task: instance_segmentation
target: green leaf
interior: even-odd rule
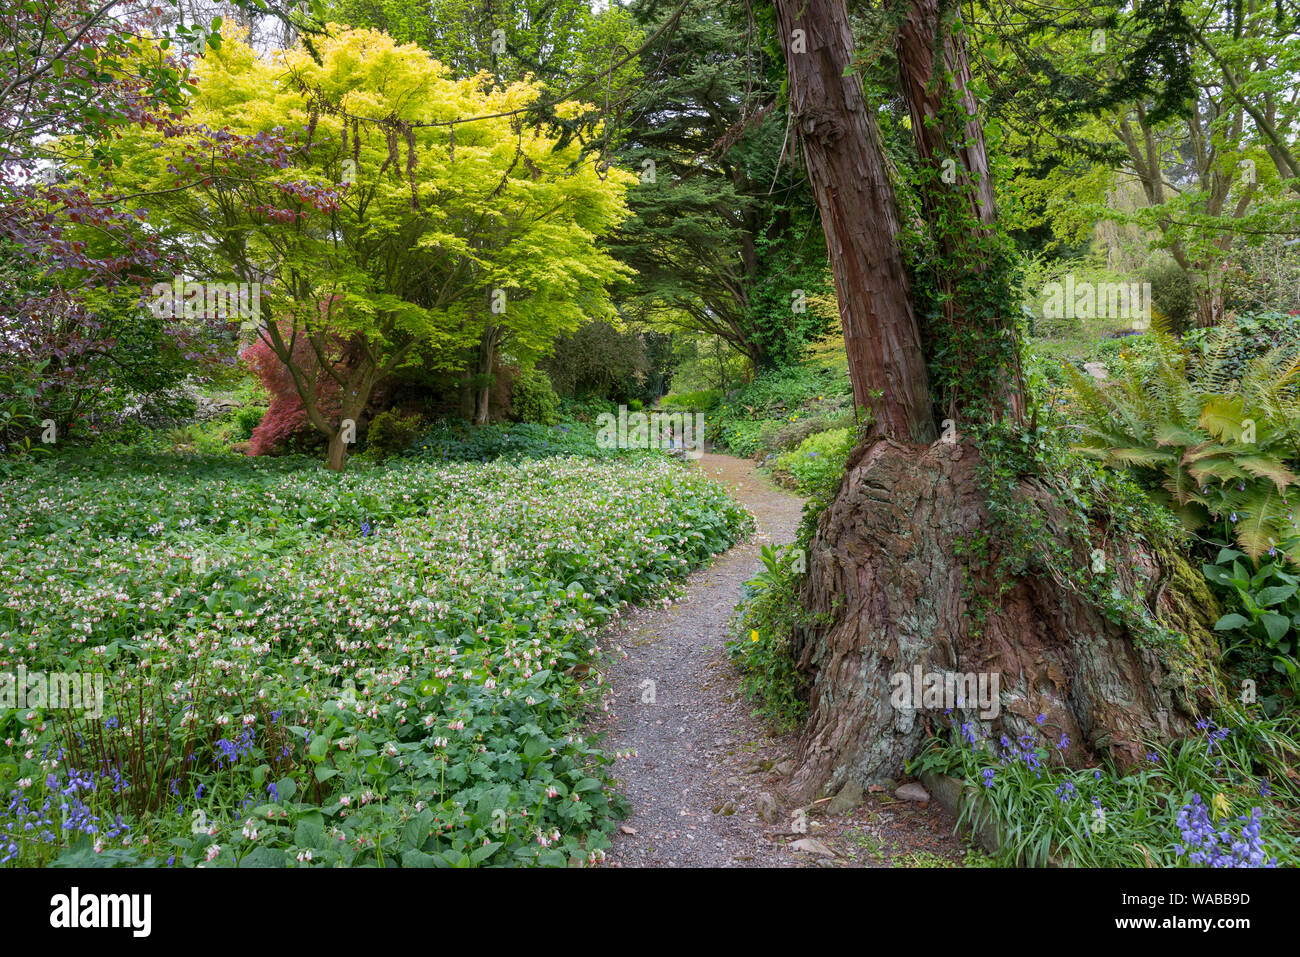
[[[1270,639],[1271,643],[1275,644],[1285,636],[1290,629],[1290,618],[1270,612],[1265,612],[1260,618]]]
[[[276,783],[276,793],[280,802],[290,801],[297,792],[297,785],[293,778],[289,777],[285,777]]]
[[[1267,607],[1279,604],[1297,593],[1297,585],[1279,585],[1261,589],[1255,596],[1255,600],[1260,606]]]
[[[1216,631],[1220,631],[1244,628],[1251,624],[1250,620],[1238,614],[1232,613],[1223,616],[1217,621],[1214,627]]]

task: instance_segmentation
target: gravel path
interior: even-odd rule
[[[632,810],[615,835],[605,866],[732,867],[946,865],[963,860],[966,843],[952,835],[954,820],[936,804],[919,805],[896,801],[886,792],[869,794],[864,805],[839,817],[810,814],[802,831],[792,808],[774,806],[761,818],[758,805],[774,797],[796,751],[796,736],[774,734],[754,714],[723,644],[743,584],[761,568],[760,545],[791,543],[802,513],[802,499],[773,486],[748,460],[706,453],[699,465],[725,486],[756,516],[757,533],[690,576],[685,597],[672,605],[638,608],[599,637],[601,647],[614,653],[606,676],[613,701],[592,730],[605,731],[604,749],[635,754],[619,761],[616,772]],[[796,851],[792,843],[810,837],[826,846],[827,854]]]

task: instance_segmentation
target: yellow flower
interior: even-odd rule
[[[755,630],[751,630],[751,637],[750,635],[751,642],[759,642],[759,633]]]
[[[1228,816],[1230,812],[1230,808],[1226,796],[1222,792],[1216,793],[1210,804],[1213,810],[1215,819]]]

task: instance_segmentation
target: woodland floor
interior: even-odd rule
[[[613,699],[592,730],[605,730],[604,749],[636,754],[618,761],[615,772],[632,809],[614,836],[605,866],[632,867],[962,866],[968,843],[954,834],[954,818],[935,801],[923,805],[895,800],[890,790],[867,794],[864,804],[841,816],[808,813],[805,833],[795,832],[794,808],[780,805],[780,786],[795,755],[798,735],[774,733],[754,711],[725,648],[729,622],[745,581],[761,569],[760,545],[792,542],[801,516],[802,499],[776,487],[746,459],[706,453],[698,465],[730,489],[757,519],[757,533],[688,577],[686,597],[670,605],[639,608],[600,635],[599,646],[613,654],[605,677]],[[791,846],[803,837],[817,840],[834,855],[798,851]],[[766,821],[759,815],[759,797],[765,792],[779,803]],[[645,680],[654,681],[654,702],[643,702]]]

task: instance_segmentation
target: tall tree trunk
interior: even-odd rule
[[[901,88],[908,106],[918,159],[929,170],[920,191],[928,222],[934,225],[935,243],[944,264],[961,263],[985,295],[982,309],[958,288],[959,273],[947,267],[938,274],[944,318],[944,351],[963,353],[958,378],[951,386],[940,385],[945,415],[958,422],[978,407],[983,417],[999,417],[1007,412],[1019,423],[1024,415],[1023,382],[1018,360],[1015,318],[1005,312],[1012,304],[1007,272],[990,276],[990,268],[1006,255],[997,238],[994,189],[977,102],[970,90],[970,72],[962,38],[950,28],[960,15],[959,7],[940,0],[911,0],[900,25],[896,46]]]
[[[949,673],[999,678],[995,715],[971,699],[952,703],[951,719],[987,734],[1066,736],[1065,759],[1078,766],[1106,754],[1122,764],[1138,759],[1147,741],[1183,732],[1214,683],[1193,687],[1191,662],[1214,655],[1214,600],[1184,562],[1114,545],[1100,557],[1126,595],[1143,605],[1148,615],[1188,635],[1187,645],[1171,651],[1137,647],[1131,626],[1115,622],[1086,589],[1056,579],[1096,565],[1099,553],[1048,479],[1018,478],[1012,497],[1026,508],[1025,527],[1038,529],[1049,561],[1070,563],[1063,573],[1042,557],[1018,578],[1005,582],[992,570],[1024,558],[1024,538],[1013,539],[993,520],[979,477],[980,452],[970,443],[931,440],[934,432],[925,360],[899,241],[894,196],[871,116],[856,76],[849,75],[851,36],[845,0],[774,0],[784,45],[794,127],[799,131],[832,258],[855,395],[869,399],[881,430],[854,451],[835,501],[822,514],[810,549],[802,602],[814,615],[793,634],[793,649],[809,693],[810,717],[786,793],[800,802],[852,780],[863,786],[900,773],[934,726],[947,721],[941,709],[899,708],[894,675]],[[970,103],[962,48],[934,38],[939,22],[935,0],[910,0],[900,61],[915,115],[925,122],[935,48],[941,50],[959,102]],[[960,138],[960,149],[918,133],[923,157],[959,156],[972,190],[977,233],[993,234],[994,216],[982,137],[969,121],[949,134]],[[949,340],[944,362],[980,364],[990,381],[1010,382],[1005,410],[1016,411],[1019,392],[1013,354],[976,343],[980,328]],[[978,272],[969,260],[981,247],[953,238],[951,269]],[[931,45],[930,66],[912,43]],[[1000,415],[996,401],[983,405],[985,415]],[[956,302],[954,319],[972,303]],[[996,320],[986,334],[1001,335]]]
[[[476,384],[474,424],[485,425],[489,420],[493,370],[496,352],[496,346],[499,339],[499,327],[489,324],[485,328],[480,340]]]
[[[852,70],[852,32],[844,0],[775,0],[782,43],[786,57],[792,128],[796,131],[820,213],[831,259],[855,401],[871,409],[876,433],[914,442],[933,441],[935,429],[920,333],[912,302],[909,279],[897,238],[900,228],[895,199],[882,156],[875,122],[865,103],[859,78]]]

